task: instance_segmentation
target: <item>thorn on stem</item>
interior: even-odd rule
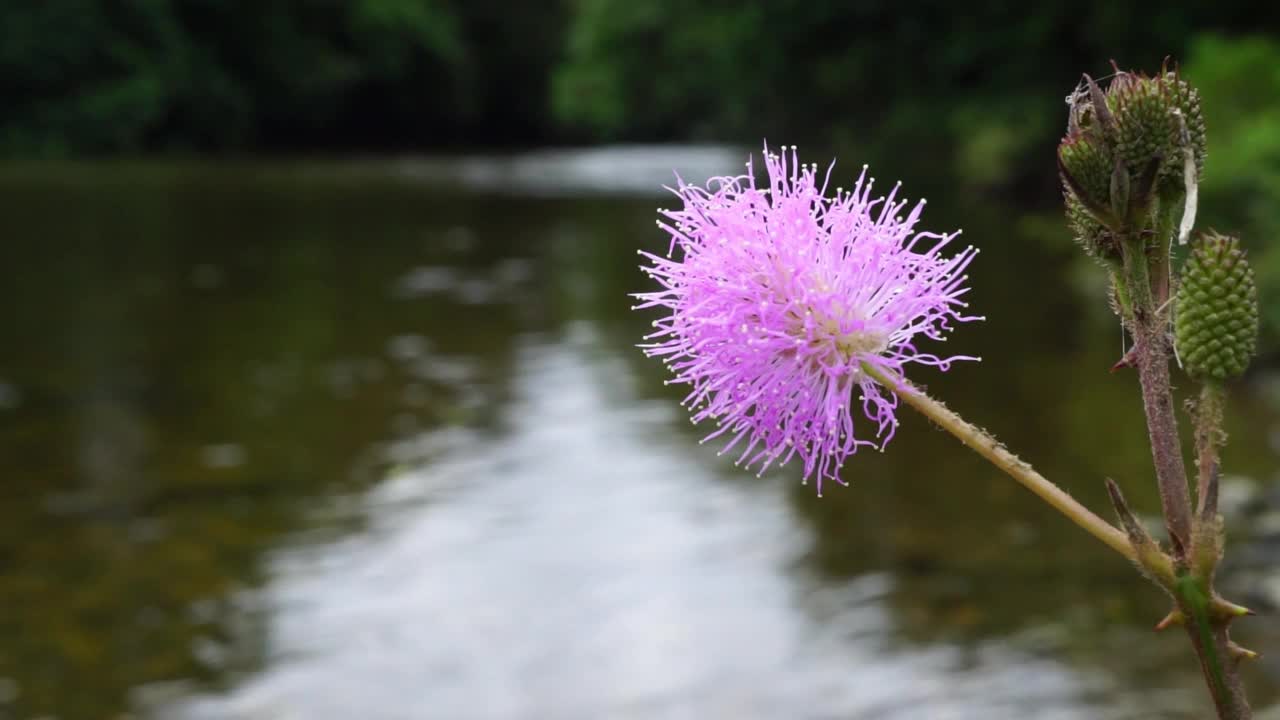
[[[1181,626],[1185,624],[1186,617],[1181,610],[1175,608],[1168,613],[1155,627],[1155,631],[1162,631],[1172,626]]]
[[[1110,368],[1110,372],[1114,373],[1121,369],[1136,367],[1137,352],[1136,354],[1136,345],[1131,348]]]
[[[1251,609],[1231,602],[1215,596],[1210,602],[1209,612],[1216,618],[1227,621],[1241,617],[1248,616],[1255,616],[1257,613]]]
[[[1244,660],[1256,660],[1262,656],[1256,652],[1243,647],[1232,641],[1227,642],[1227,650],[1237,662]]]

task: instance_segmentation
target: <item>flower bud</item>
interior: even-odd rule
[[[1065,196],[1066,212],[1068,225],[1075,239],[1086,251],[1091,256],[1101,260],[1120,262],[1120,251],[1113,234],[1090,213],[1072,193],[1067,192]]]
[[[1109,202],[1111,176],[1114,163],[1112,153],[1101,133],[1093,129],[1078,129],[1065,136],[1058,149],[1059,160],[1062,168],[1071,178],[1071,188],[1084,202],[1092,202],[1105,207]]]
[[[1155,78],[1119,71],[1105,92],[1089,77],[1069,98],[1068,132],[1058,148],[1059,171],[1065,187],[1068,219],[1079,241],[1094,255],[1109,259],[1118,257],[1119,249],[1106,247],[1113,233],[1128,234],[1150,228],[1160,203],[1182,203],[1190,171],[1197,178],[1205,156],[1205,132],[1197,92],[1175,73],[1163,72]]]
[[[1175,324],[1175,338],[1178,355],[1186,372],[1197,381],[1221,381],[1241,375],[1255,352],[1258,327],[1258,303],[1253,273],[1237,238],[1207,233],[1197,240],[1182,270]]]
[[[1155,159],[1159,164],[1156,189],[1164,197],[1184,191],[1184,149],[1190,149],[1196,165],[1197,174],[1202,170],[1205,154],[1205,129],[1198,92],[1174,72],[1164,72],[1154,78],[1132,73],[1119,73],[1108,87],[1107,104],[1114,122],[1114,151],[1134,173]]]
[[[1059,168],[1065,185],[1064,194],[1068,223],[1076,239],[1090,255],[1104,260],[1119,259],[1118,248],[1113,245],[1112,236],[1107,227],[1114,220],[1110,211],[1112,176],[1114,168],[1114,158],[1098,128],[1076,126],[1061,143],[1058,149]]]

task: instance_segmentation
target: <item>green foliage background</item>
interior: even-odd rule
[[[465,139],[500,138],[532,141],[550,132],[543,111],[543,80],[557,52],[562,15],[558,5],[481,0],[267,0],[252,3],[211,0],[51,0],[42,3],[0,3],[0,96],[6,110],[0,118],[0,152],[28,155],[184,150],[289,151],[383,149],[448,145]]]
[[[910,156],[938,157],[919,148],[936,148],[981,180],[1006,179],[1020,152],[1055,136],[1061,124],[1061,97],[1084,69],[1105,74],[1110,57],[1127,66],[1155,69],[1164,57],[1189,58],[1229,96],[1245,82],[1234,70],[1266,62],[1276,46],[1273,38],[1227,39],[1268,26],[1256,3],[1232,0],[1211,4],[1094,3],[1038,6],[1002,1],[968,3],[806,0],[724,2],[715,0],[91,0],[0,4],[0,148],[10,154],[34,155],[172,150],[292,151],[433,148],[560,142],[703,139],[757,141],[764,135],[876,148],[912,141]],[[1245,101],[1250,114],[1264,113],[1271,98],[1256,96]]]
[[[1230,39],[1215,35],[1198,36],[1192,44],[1187,72],[1200,89],[1209,135],[1209,152],[1201,198],[1200,227],[1215,226],[1223,232],[1241,233],[1244,246],[1252,253],[1259,276],[1260,302],[1264,330],[1273,342],[1280,333],[1280,39],[1260,36]]]

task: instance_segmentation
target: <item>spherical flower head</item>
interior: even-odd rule
[[[873,379],[867,370],[896,377],[909,362],[946,369],[955,360],[977,360],[967,356],[940,357],[917,348],[922,339],[943,341],[953,323],[982,319],[965,315],[966,268],[978,251],[968,246],[949,256],[947,250],[959,232],[941,235],[914,231],[925,201],[909,209],[894,189],[884,198],[872,198],[873,183],[864,167],[852,189],[827,192],[833,164],[819,183],[816,165],[799,165],[794,147],[773,155],[765,146],[766,185],[758,185],[749,159],[744,176],[712,178],[704,188],[679,182],[673,192],[684,202],[681,209],[661,210],[658,226],[671,236],[666,258],[640,251],[649,263],[640,268],[662,287],[637,295],[639,308],[666,308],[642,346],[647,356],[661,358],[679,382],[692,388],[683,402],[695,424],[711,420],[717,427],[702,442],[722,437],[725,451],[739,454],[737,463],[762,473],[773,464],[800,459],[805,480],[815,476],[819,495],[824,479],[843,483],[838,473],[846,458],[864,446],[882,449],[897,429],[897,397]]]

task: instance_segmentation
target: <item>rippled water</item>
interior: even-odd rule
[[[564,179],[554,194],[478,181],[459,191],[456,177],[505,162],[193,166],[131,165],[16,168],[0,174],[0,207],[12,228],[0,250],[0,459],[0,718],[388,718],[1203,718],[1206,696],[1182,637],[1151,634],[1164,604],[1129,568],[924,422],[909,417],[887,453],[861,455],[848,465],[851,484],[817,499],[787,471],[756,480],[699,444],[660,368],[631,347],[650,319],[628,311],[625,293],[642,285],[634,250],[663,244],[652,228],[654,198],[627,194],[672,155],[626,153],[520,158],[507,163]],[[981,247],[973,301],[991,320],[957,332],[954,350],[985,355],[985,363],[917,376],[957,409],[991,429],[1092,507],[1106,509],[1100,478],[1115,476],[1142,510],[1157,510],[1133,378],[1106,374],[1120,341],[1091,270],[1057,232],[1057,219],[970,206],[962,215],[934,197],[932,227],[959,225]],[[1243,389],[1233,403],[1231,461],[1238,472],[1269,479],[1277,462],[1266,438],[1278,419]],[[1264,663],[1246,676],[1259,702],[1275,697],[1280,678]],[[1263,653],[1278,645],[1261,619],[1242,634]],[[711,174],[723,156],[704,148],[690,176]],[[577,196],[579,177],[595,178],[591,197]],[[611,187],[602,166],[628,179]]]

